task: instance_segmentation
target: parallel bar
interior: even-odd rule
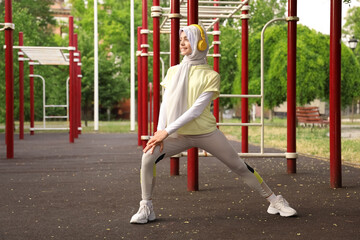
[[[13,29],[9,28],[4,29],[5,35],[5,43],[6,47],[5,52],[5,68],[6,90],[6,141],[7,149],[6,154],[8,159],[12,159],[14,156],[14,85],[13,62]],[[12,23],[12,0],[5,0],[5,23]]]
[[[179,50],[179,37],[180,19],[176,18],[172,18],[171,21],[171,42],[170,47],[171,45],[170,65],[173,66],[179,64],[180,57]],[[177,157],[171,157],[170,160],[170,175],[172,176],[179,175],[179,158]],[[171,13],[175,14],[180,13],[180,4],[179,0],[171,0]]]
[[[142,94],[141,92],[142,98],[142,135],[147,135],[148,133],[148,58],[146,55],[148,51],[147,47],[143,47],[142,50],[142,54],[144,54],[142,57]],[[146,0],[142,0],[142,29],[144,30],[148,29],[147,12],[148,7],[147,6],[148,1]],[[143,33],[141,37],[142,39],[142,44],[148,44],[148,38],[147,34]],[[148,141],[142,141],[142,146],[144,149]]]
[[[82,131],[81,125],[82,127],[81,118],[81,103],[82,99],[81,86],[82,88],[81,80],[82,82],[81,68],[82,64],[81,63],[81,53],[82,52],[78,51],[79,57],[78,55],[79,61],[79,63],[77,65],[77,69],[78,87],[78,92],[77,96],[78,100],[78,126],[77,124],[78,130],[78,134],[81,134],[81,129]]]
[[[74,93],[73,99],[74,105],[74,123],[73,128],[74,138],[78,138],[78,133],[77,128],[79,120],[79,104],[80,106],[78,99],[78,77],[77,71],[78,67],[77,64],[79,60],[77,59],[79,58],[74,58],[74,61],[71,63],[69,64],[73,64],[73,68],[74,82],[74,89],[73,93]],[[75,32],[73,37],[74,39],[74,45],[76,49],[75,49],[74,53],[74,57],[79,54],[78,53],[77,51],[78,49],[78,36]]]
[[[219,123],[219,98],[218,98],[213,101],[214,106],[213,109],[213,113],[215,117],[217,123]],[[219,73],[220,67],[220,57],[214,57],[214,70]],[[220,46],[219,44],[215,44],[214,47],[214,54],[219,54],[220,52]],[[219,31],[219,22],[216,22],[214,25],[214,31]],[[213,40],[217,42],[220,41],[220,37],[219,35],[215,35]],[[214,6],[219,6],[219,5],[215,3]],[[215,1],[218,2],[218,1],[219,0]]]
[[[199,189],[198,176],[199,172],[198,167],[198,149],[196,148],[192,148],[188,150],[188,182],[187,187],[188,191],[198,191]],[[188,25],[194,24],[198,24],[198,0],[188,1]]]
[[[34,128],[34,76],[34,65],[30,65],[31,61],[29,63],[29,70],[30,76],[29,74],[30,80],[30,115],[30,129]],[[34,131],[30,130],[30,135],[34,135]]]
[[[287,152],[296,152],[296,49],[297,27],[297,21],[288,21],[288,43],[287,76]],[[297,16],[297,0],[288,0],[288,16]],[[287,173],[296,173],[296,158],[294,159],[287,159]]]
[[[331,0],[330,39],[330,93],[329,91],[330,99],[330,184],[331,188],[342,188],[341,160],[341,87],[341,17],[342,1],[335,0]]]
[[[19,138],[20,140],[24,139],[24,62],[19,60]],[[19,46],[22,46],[23,44],[23,32],[19,32]],[[21,52],[20,50],[19,53]]]
[[[138,96],[137,103],[137,113],[138,135],[138,146],[142,145],[141,137],[142,133],[142,100],[141,96],[142,90],[142,76],[141,72],[142,66],[142,58],[140,54],[138,55],[137,56],[137,75],[138,79],[137,80],[138,85],[137,96]],[[140,33],[142,28],[138,26],[137,31],[137,49],[139,53],[141,50],[141,35]]]
[[[153,17],[153,71],[153,99],[154,97],[153,106],[154,110],[153,111],[153,126],[154,132],[156,132],[158,123],[160,108],[160,18],[158,17]],[[152,5],[156,7],[161,5],[159,0],[154,0]]]
[[[243,95],[247,95],[248,93],[248,19],[244,18],[246,19],[242,19],[242,28],[241,26],[242,35],[241,42],[242,40],[241,62],[241,94]],[[241,120],[243,124],[248,123],[248,99],[246,98],[242,98],[241,101]],[[242,139],[241,143],[242,145],[241,150],[244,154],[248,152],[248,127],[246,126],[242,126],[241,135]],[[242,11],[242,14],[248,14],[248,11]],[[242,2],[246,1],[247,0],[243,0]]]
[[[69,135],[69,141],[70,143],[74,143],[75,133],[74,134],[75,124],[75,116],[74,112],[75,108],[74,101],[74,88],[75,80],[73,58],[74,60],[74,50],[69,51],[69,63],[70,61],[69,68],[69,78],[70,76],[69,85],[69,124],[70,128]],[[74,40],[74,29],[73,18],[71,15],[69,18],[69,46],[74,47],[75,47]]]

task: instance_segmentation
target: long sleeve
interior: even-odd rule
[[[166,127],[166,121],[167,123],[166,114],[166,104],[167,96],[167,92],[165,89],[164,94],[162,99],[162,103],[161,103],[159,116],[157,130],[164,130]]]
[[[209,104],[211,102],[214,92],[203,92],[197,99],[194,103],[192,107],[191,107],[185,112],[177,119],[164,129],[168,132],[169,135],[175,132],[180,128],[192,120],[200,116],[201,114]],[[162,108],[166,109],[164,100],[161,108]],[[166,121],[166,114],[165,116],[165,123]]]

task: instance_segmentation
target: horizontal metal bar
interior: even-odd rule
[[[45,107],[67,107],[67,105],[45,105]]]
[[[76,50],[76,48],[74,47],[51,47],[35,46],[13,46],[14,49],[26,49],[24,50],[28,49],[41,50],[43,49],[48,50]]]
[[[217,123],[217,126],[262,126],[262,124],[260,123]]]
[[[230,4],[234,5],[238,5],[243,3],[244,2],[234,1],[200,1],[198,2],[199,6],[201,4],[221,4],[232,5]]]
[[[228,98],[260,98],[263,96],[261,95],[254,95],[238,94],[220,94],[219,97]]]
[[[238,153],[238,156],[246,158],[260,158],[264,157],[277,158],[284,158],[286,157],[286,153]],[[199,152],[198,155],[200,157],[213,157],[213,155],[209,153],[205,152]],[[179,157],[188,156],[188,154],[187,152],[183,152],[173,156],[171,157]]]
[[[52,130],[69,130],[69,128],[30,128],[30,131],[34,131],[37,130],[41,131]]]
[[[46,119],[58,119],[69,118],[67,116],[45,116]]]

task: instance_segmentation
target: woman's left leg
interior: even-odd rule
[[[243,181],[252,188],[258,191],[260,195],[264,197],[269,197],[273,193],[271,190],[256,171],[248,165],[240,158],[235,150],[231,145],[227,139],[220,130],[216,130],[209,134],[197,136],[199,140],[195,142],[198,147],[205,150],[213,155],[221,161],[233,171],[242,177]]]
[[[290,207],[288,202],[280,195],[276,196],[256,171],[248,165],[240,158],[235,150],[224,135],[220,130],[215,130],[214,132],[207,134],[193,137],[193,140],[196,144],[196,146],[207,151],[216,157],[226,165],[233,171],[242,177],[244,182],[252,188],[258,191],[261,196],[267,199],[271,203],[267,211],[267,212],[271,214],[278,214],[278,213],[282,216],[292,216],[297,214],[296,210]]]

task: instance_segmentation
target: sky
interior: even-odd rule
[[[298,0],[297,3],[298,7],[297,14],[300,19],[298,23],[308,26],[308,27],[325,34],[330,34],[330,0]],[[342,3],[342,27],[345,23],[345,17],[348,9],[355,6],[360,6],[360,2],[356,0],[352,0],[351,5]]]

